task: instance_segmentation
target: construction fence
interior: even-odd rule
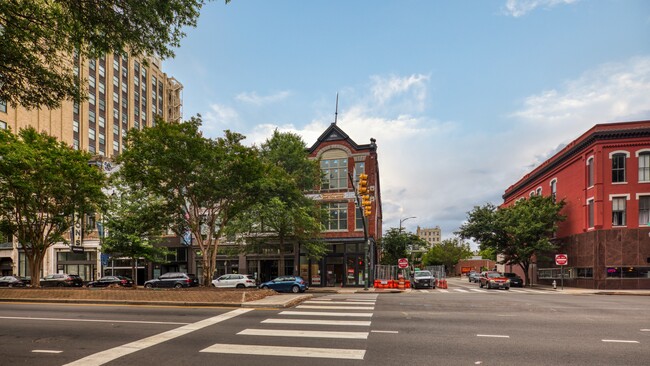
[[[396,265],[375,265],[374,270],[374,287],[380,289],[401,289],[410,288],[410,279],[412,278],[413,270],[411,267],[401,269]],[[444,264],[437,266],[428,266],[421,269],[430,271],[437,281],[446,277]]]

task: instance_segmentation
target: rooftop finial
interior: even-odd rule
[[[335,118],[334,122],[335,126],[337,124],[338,112],[338,98],[339,100],[338,96],[339,96],[337,91],[336,97],[336,101]]]

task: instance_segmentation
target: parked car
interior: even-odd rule
[[[156,279],[149,280],[144,283],[144,288],[171,288],[194,287],[199,285],[197,277],[193,274],[182,273],[178,272],[169,272],[160,276]]]
[[[504,273],[504,276],[510,280],[510,286],[513,287],[522,287],[524,286],[524,282],[522,278],[518,275],[514,273]]]
[[[510,287],[510,283],[509,279],[505,277],[500,273],[496,271],[485,271],[487,272],[482,272],[479,278],[479,283],[481,288],[486,287],[489,289],[496,288],[504,288],[508,291]]]
[[[129,287],[133,287],[133,280],[130,278],[122,276],[104,276],[95,281],[92,281],[86,284],[87,287],[107,287],[112,286]]]
[[[80,276],[76,275],[68,274],[52,274],[40,279],[40,287],[83,287],[83,281]]]
[[[0,277],[0,287],[26,287],[31,286],[31,279],[32,278],[19,276],[15,276],[11,275],[13,276],[8,276]]]
[[[256,287],[256,283],[255,279],[252,275],[238,274],[227,274],[223,275],[212,281],[212,286],[219,288],[235,288]]]
[[[297,276],[280,276],[270,281],[262,283],[259,287],[262,289],[272,289],[278,292],[291,292],[295,293],[307,291],[308,285],[301,277]]]
[[[431,288],[431,289],[435,288],[435,278],[430,271],[426,270],[421,270],[419,271],[415,271],[412,280],[411,284],[411,288],[415,289],[420,288]]]
[[[480,274],[474,271],[471,271],[469,275],[469,282],[471,282],[478,283],[479,281]]]

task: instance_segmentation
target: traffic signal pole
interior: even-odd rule
[[[367,174],[360,174],[358,188],[354,190],[356,203],[356,207],[360,210],[363,216],[363,220],[364,242],[365,246],[364,251],[364,289],[366,292],[369,288],[368,282],[370,278],[369,273],[369,253],[370,245],[368,231],[368,218],[371,212],[368,206],[364,205],[365,202],[370,203],[369,199],[364,202],[360,198],[359,194],[367,193]],[[354,187],[354,181],[350,172],[348,172],[349,178]],[[367,206],[369,210],[365,210]]]

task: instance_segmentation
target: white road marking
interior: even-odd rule
[[[464,289],[455,289],[455,291],[463,293],[468,293],[468,291]]]
[[[60,350],[32,350],[32,353],[43,353],[58,354],[64,352]]]
[[[264,356],[283,356],[304,357],[319,358],[348,359],[363,360],[365,354],[365,350],[347,349],[321,348],[293,347],[265,346],[258,346],[245,344],[241,345],[231,344],[216,344],[199,351],[204,352],[228,354],[263,355]]]
[[[650,332],[650,329],[640,329],[640,331],[645,332]]]
[[[232,318],[253,310],[254,309],[237,309],[232,311],[193,323],[165,332],[161,333],[139,340],[107,350],[93,354],[73,362],[69,363],[63,366],[87,366],[102,365],[117,359],[121,357],[164,342],[190,333]]]
[[[487,290],[479,289],[470,289],[470,291],[478,292],[483,293],[487,292]]]
[[[393,334],[397,334],[400,332],[396,331],[389,331],[375,330],[371,330],[371,333],[384,333]]]
[[[356,339],[367,339],[369,332],[345,332],[323,331],[288,330],[270,329],[246,329],[236,334],[239,335],[266,336],[295,337],[316,338]]]
[[[300,305],[295,308],[302,309],[321,309],[342,310],[374,310],[374,305],[373,307],[353,306],[328,306],[308,305]]]
[[[191,323],[183,322],[165,322],[143,321],[137,321],[115,320],[87,319],[73,319],[59,318],[47,318],[25,317],[0,317],[0,319],[26,320],[51,321],[81,322],[91,322],[114,323],[124,323],[147,324],[174,325],[186,325]]]
[[[335,320],[328,320],[306,319],[279,319],[271,318],[263,321],[261,323],[280,324],[293,324],[326,325],[330,325],[353,326],[370,326],[372,322],[368,321],[357,321]]]
[[[638,341],[628,340],[609,340],[603,339],[602,342],[615,343],[639,343]]]
[[[341,301],[326,301],[312,300],[308,300],[310,301],[305,301],[304,304],[339,304],[360,305],[374,305],[374,300],[372,303],[367,301],[361,302]]]
[[[449,290],[445,289],[439,289],[438,291],[442,293],[449,293]]]
[[[372,317],[373,313],[349,313],[327,312],[315,312],[303,311],[305,312],[297,311],[283,311],[278,314],[283,315],[306,316],[328,316],[351,317]]]
[[[510,338],[510,336],[508,335],[493,335],[481,334],[477,334],[477,337],[484,337],[501,338]]]

